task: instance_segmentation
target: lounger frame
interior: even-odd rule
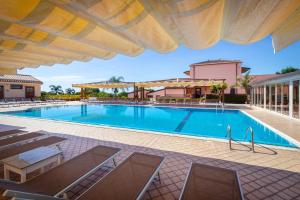
[[[65,194],[66,191],[81,181],[92,173],[94,172],[105,164],[111,159],[112,159],[115,166],[115,162],[114,158],[121,152],[121,149],[118,149],[120,150],[105,160],[88,172],[83,176],[82,176],[66,187],[62,190],[57,193],[53,196],[41,195],[42,194],[31,193],[13,190],[9,190],[9,189],[4,192],[4,196],[8,195],[13,197],[17,199],[19,198],[22,199],[26,199],[26,198],[30,199],[38,197],[42,197],[37,199],[44,200],[48,200],[63,199],[65,198],[60,198],[61,195]]]
[[[33,131],[35,132],[28,132],[24,134],[27,134],[37,132],[37,133],[41,133],[42,135],[36,137],[30,138],[23,140],[21,140],[17,142],[1,146],[0,149],[1,150],[7,149],[8,147],[21,145],[24,144],[34,141],[36,141],[40,139],[42,139],[46,137],[47,137],[48,134],[37,131]],[[23,135],[22,133],[21,135]],[[13,137],[15,137],[14,135]]]
[[[158,175],[158,176],[160,180],[159,171],[165,159],[163,157],[163,159],[156,169],[153,173],[149,180],[147,182],[142,190],[139,194],[137,198],[135,199],[138,200],[142,199],[143,196],[147,190],[147,189],[153,181],[154,180],[156,175]],[[93,188],[97,183],[103,179],[106,179],[104,178],[115,171],[113,170],[112,170],[92,185],[91,185],[89,189],[86,190],[86,191],[76,198],[76,200],[78,199],[86,193],[90,191],[89,190]],[[124,163],[132,154],[130,156],[123,161]]]
[[[119,151],[114,154],[101,163],[99,165],[95,167],[87,173],[79,178],[75,181],[62,190],[58,192],[58,193],[53,196],[56,197],[60,197],[58,196],[62,195],[69,189],[81,181],[92,173],[99,169],[101,167],[108,162],[108,161],[112,159],[115,166],[115,162],[116,163],[114,158],[121,152],[121,149],[119,149]]]
[[[48,147],[52,147],[56,146],[61,152],[62,150],[60,146],[62,142],[63,144],[64,140],[63,140],[59,142],[57,142],[46,146]],[[39,139],[32,141],[33,142],[37,142],[42,139],[47,139],[47,137]],[[28,143],[24,143],[24,144],[17,145],[13,145],[17,147],[25,144],[29,144]],[[1,164],[3,159],[0,159],[0,164]],[[62,155],[62,158],[64,158],[64,155]],[[1,150],[3,150],[4,149],[0,149]],[[0,153],[2,152],[0,150]]]
[[[184,182],[184,184],[182,190],[180,194],[179,200],[182,200],[183,198],[183,194],[185,190],[188,179],[191,174],[192,166],[193,163],[191,163],[188,171],[188,174]],[[243,199],[241,200],[244,200],[244,197],[242,189],[240,182],[239,175],[238,177],[238,172],[235,170],[231,170],[234,171],[236,175],[239,188],[241,198]]]

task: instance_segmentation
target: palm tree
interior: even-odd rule
[[[75,90],[71,88],[67,88],[65,91],[66,94],[75,94]]]
[[[107,81],[110,83],[119,83],[123,81],[124,81],[124,77],[120,76],[119,77],[113,76]],[[119,91],[119,89],[117,88],[111,88],[115,96],[116,96]]]
[[[51,90],[51,93],[58,95],[56,94],[62,94],[63,92],[62,87],[59,85],[51,85],[49,86]]]
[[[253,77],[250,76],[250,71],[248,71],[243,77],[238,79],[237,84],[238,86],[243,88],[245,90],[247,97],[247,103],[249,103],[250,95],[250,82],[252,81]]]

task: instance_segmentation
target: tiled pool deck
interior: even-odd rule
[[[279,149],[269,149],[258,146],[256,148],[257,153],[252,153],[250,149],[240,144],[234,144],[234,150],[230,151],[227,143],[222,142],[164,135],[153,134],[124,130],[105,128],[60,122],[51,121],[8,116],[1,116],[0,120],[0,124],[24,127],[27,131],[43,130],[69,139],[61,145],[66,160],[75,156],[98,144],[122,148],[122,152],[117,158],[117,162],[120,162],[133,152],[136,151],[159,155],[167,157],[161,169],[161,184],[153,182],[143,199],[178,199],[191,162],[195,162],[237,170],[239,174],[246,200],[247,199],[300,199],[300,151],[295,151]],[[112,163],[107,163],[107,165],[83,181],[69,191],[69,197],[73,199],[95,181],[104,175],[112,169]],[[248,110],[249,113],[253,112],[257,118],[264,114],[259,111]]]

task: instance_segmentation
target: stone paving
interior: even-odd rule
[[[161,183],[155,182],[150,186],[147,193],[145,194],[144,199],[178,199],[184,183],[191,162],[196,162],[204,164],[237,170],[240,178],[245,199],[300,199],[300,150],[289,150],[274,148],[267,148],[256,145],[256,153],[252,153],[249,147],[242,144],[234,143],[233,150],[229,150],[228,143],[218,141],[197,139],[185,137],[180,137],[161,134],[155,134],[125,130],[84,125],[63,122],[8,116],[0,116],[0,124],[3,124],[22,127],[29,131],[43,130],[48,132],[52,135],[65,136],[68,140],[62,143],[61,147],[67,160],[89,149],[98,144],[121,148],[122,152],[116,158],[118,164],[133,152],[141,152],[163,156],[165,160],[160,171],[161,175]],[[109,161],[106,165],[72,188],[68,193],[69,199],[74,199],[85,190],[94,182],[113,169],[113,164]]]

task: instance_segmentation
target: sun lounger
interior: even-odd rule
[[[134,153],[112,171],[103,178],[97,182],[77,199],[81,200],[100,199],[106,200],[111,199],[117,200],[130,199],[141,199],[149,186],[157,174],[164,158],[162,157],[151,155],[139,153]]]
[[[114,157],[121,149],[116,148],[101,146],[97,146],[82,154],[73,158],[58,166],[34,178],[23,183],[19,184],[12,182],[4,181],[0,181],[0,191],[1,188],[6,190],[4,194],[6,196],[14,196],[22,199],[22,193],[34,193],[33,196],[37,194],[52,196],[58,196],[65,193],[69,189],[102,166],[105,162],[111,159],[114,159]]]
[[[226,200],[242,200],[243,198],[241,188],[238,177],[237,172],[232,170],[216,167],[201,164],[193,163],[190,168],[188,176],[185,182],[183,190],[180,196],[180,200],[196,200],[200,199],[211,200],[215,200],[219,199]]]
[[[27,132],[22,130],[16,129],[12,129],[14,130],[10,130],[2,131],[0,133],[0,141],[3,137],[4,138],[17,135],[20,134]]]
[[[37,132],[30,132],[32,133],[22,134],[24,135],[19,135],[15,136],[0,140],[0,148],[21,142],[24,142],[29,140],[36,139],[38,137],[45,135],[45,134]]]
[[[2,160],[8,157],[10,157],[27,151],[44,146],[51,146],[58,145],[66,139],[61,137],[51,136],[52,137],[45,138],[35,141],[21,145],[15,147],[15,146],[0,151],[0,160]]]

